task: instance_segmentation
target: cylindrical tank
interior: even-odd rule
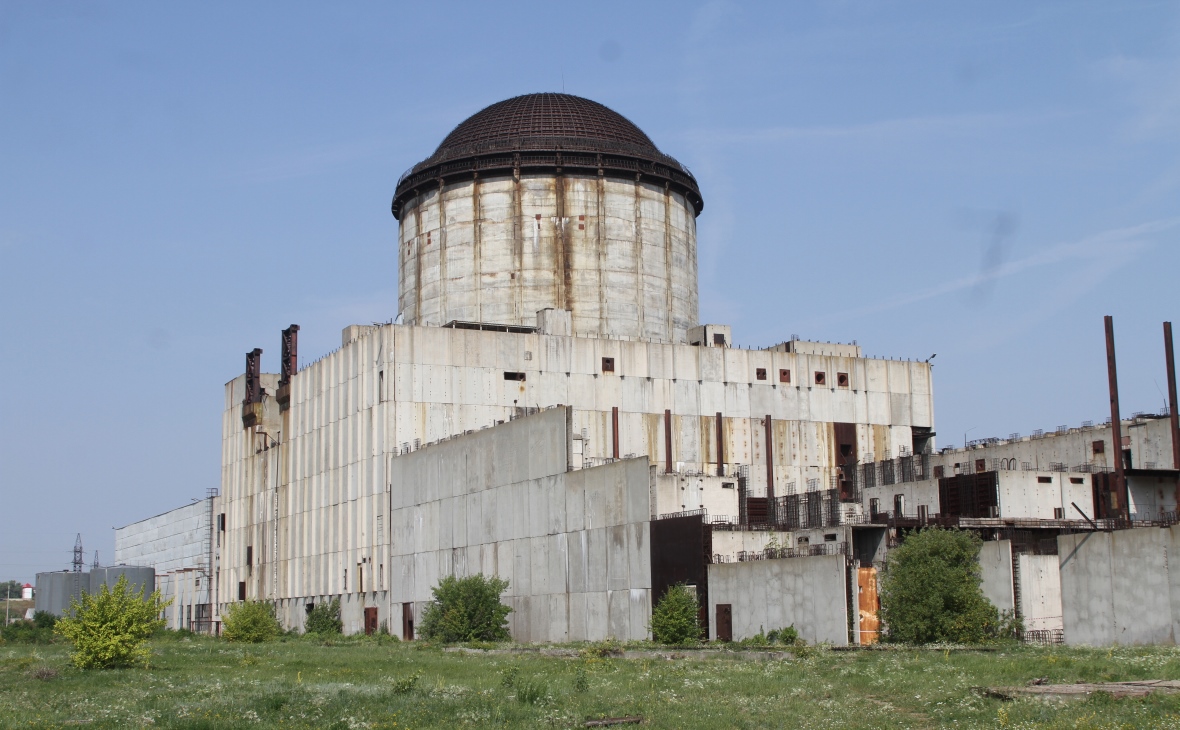
[[[492,105],[457,126],[432,157],[407,172],[399,183],[392,210],[399,221],[399,307],[407,324],[443,325],[452,321],[534,326],[538,310],[553,308],[571,311],[574,334],[630,337],[682,343],[698,318],[696,216],[704,206],[694,177],[674,159],[662,154],[642,131],[622,116],[595,102],[561,94],[533,94]]]

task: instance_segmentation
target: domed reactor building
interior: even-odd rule
[[[300,366],[296,325],[281,333],[281,373],[260,373],[260,349],[247,353],[245,372],[225,385],[221,486],[186,539],[208,545],[173,612],[203,617],[196,627],[215,632],[222,609],[237,600],[273,601],[285,626],[299,629],[314,604],[340,598],[346,632],[387,630],[409,640],[439,578],[483,573],[508,579],[509,629],[518,642],[647,638],[652,607],[673,583],[695,585],[710,637],[741,637],[757,627],[795,625],[805,639],[843,644],[858,641],[857,568],[881,561],[887,539],[861,489],[895,477],[872,464],[886,460],[911,479],[928,469],[934,422],[931,371],[927,362],[865,358],[857,345],[791,340],[757,349],[734,348],[728,325],[699,323],[696,221],[705,207],[698,180],[626,117],[594,101],[563,94],[529,94],[493,104],[457,125],[430,155],[401,175],[391,208],[397,227],[399,298],[389,324],[345,326],[340,349]],[[121,529],[116,544],[144,549],[193,521],[192,507]],[[769,547],[799,560],[748,561]]]

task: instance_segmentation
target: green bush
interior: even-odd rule
[[[954,529],[928,528],[918,532],[908,533],[902,544],[889,554],[882,580],[880,616],[887,632],[888,641],[915,644],[942,642],[973,644],[985,642],[999,637],[1004,629],[998,611],[982,593],[978,557],[982,541],[973,533]]]
[[[698,642],[703,634],[699,619],[699,604],[695,590],[684,585],[674,585],[668,589],[653,611],[650,628],[654,642],[671,645],[683,645]]]
[[[43,610],[39,610],[34,612],[33,622],[38,629],[53,629],[58,619],[53,613]]]
[[[113,588],[103,585],[97,594],[83,593],[80,601],[73,599],[66,616],[56,621],[54,630],[74,645],[71,659],[75,666],[84,669],[122,667],[146,662],[151,653],[145,641],[165,622],[158,618],[171,601],[164,602],[158,589],[145,599],[143,585],[138,592],[131,591],[125,576],[120,576]]]
[[[435,601],[423,612],[420,627],[422,638],[449,643],[471,641],[507,641],[510,637],[507,628],[507,617],[511,609],[501,603],[500,597],[510,584],[507,580],[478,574],[459,579],[452,575],[444,578],[432,591]]]
[[[37,625],[36,621],[19,620],[0,628],[0,643],[39,644],[46,644],[53,643],[56,635],[52,627],[44,628]]]
[[[250,643],[258,643],[270,641],[279,636],[282,630],[275,614],[274,605],[263,602],[247,601],[231,605],[222,615],[222,637],[231,642]]]
[[[340,615],[340,603],[338,598],[328,602],[322,602],[318,604],[308,613],[305,624],[305,632],[320,634],[342,634],[343,625]]]

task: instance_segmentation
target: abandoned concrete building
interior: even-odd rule
[[[154,566],[188,543],[205,550],[187,559],[198,572],[184,586],[204,627],[215,632],[222,608],[241,599],[273,602],[285,626],[298,629],[314,604],[339,597],[347,633],[384,629],[408,639],[439,578],[481,572],[509,579],[510,630],[517,641],[646,638],[652,607],[670,584],[695,585],[711,638],[742,638],[764,627],[795,624],[804,639],[841,644],[875,641],[875,572],[905,529],[932,523],[977,526],[988,540],[1024,544],[1101,527],[1097,520],[1120,515],[1094,509],[1095,485],[1059,465],[1095,464],[1097,432],[1047,450],[1051,438],[935,451],[932,369],[927,361],[866,357],[858,345],[789,339],[758,350],[734,347],[729,326],[699,323],[695,224],[705,205],[695,177],[626,118],[595,102],[563,94],[531,94],[493,104],[458,125],[430,156],[401,176],[391,208],[398,223],[399,314],[386,324],[345,326],[340,349],[300,366],[297,325],[282,331],[280,373],[260,372],[260,348],[247,353],[245,373],[225,384],[220,492],[209,500],[124,530],[115,560]],[[1145,426],[1136,454],[1162,465],[1175,431]],[[1136,516],[1176,510],[1174,470],[1149,478],[1172,479],[1169,495],[1137,498]],[[147,529],[174,536],[154,555],[135,534]],[[1036,538],[1015,537],[1013,520],[1038,520]],[[967,489],[956,481],[986,477],[988,484]]]

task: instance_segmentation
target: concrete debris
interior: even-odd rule
[[[1180,692],[1180,680],[1146,680],[1103,683],[1047,684],[1044,678],[1035,680],[1026,687],[998,687],[985,689],[983,695],[1004,700],[1013,700],[1023,697],[1066,700],[1083,699],[1096,692],[1103,692],[1117,699],[1145,697],[1155,692],[1172,693]]]

